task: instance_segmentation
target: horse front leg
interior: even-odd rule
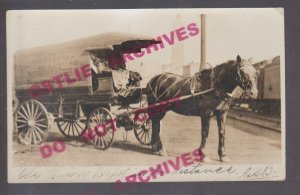
[[[160,138],[160,120],[155,119],[151,119],[152,121],[152,135],[151,140],[152,150],[154,154],[157,154],[162,156],[166,156],[168,155],[164,147]]]
[[[215,113],[217,120],[219,136],[218,153],[220,160],[220,161],[225,162],[229,162],[230,160],[226,154],[225,151],[225,126],[227,114],[228,111],[226,111],[216,110]]]
[[[206,140],[208,137],[210,124],[210,120],[211,116],[209,115],[205,115],[207,116],[202,116],[201,119],[201,138],[202,136],[201,140],[200,151],[201,152],[204,154],[205,154],[204,149],[205,151]],[[209,157],[205,155],[203,159],[204,162],[209,162],[211,161]]]

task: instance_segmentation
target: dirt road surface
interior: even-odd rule
[[[13,142],[14,155],[13,157],[14,165],[19,166],[35,166],[39,167],[50,166],[72,166],[98,166],[147,165],[152,166],[168,159],[174,159],[175,157],[199,147],[201,139],[200,132],[200,118],[183,116],[176,114],[172,112],[168,112],[162,123],[163,128],[161,134],[163,143],[169,155],[166,157],[157,156],[152,154],[150,146],[143,146],[135,138],[133,131],[129,131],[127,141],[123,141],[123,135],[125,131],[121,128],[117,130],[113,145],[109,149],[102,151],[97,149],[91,144],[87,144],[79,141],[69,140],[62,136],[54,123],[52,126],[48,139],[44,144],[51,144],[56,140],[63,140],[66,144],[66,148],[64,152],[60,153],[55,153],[49,158],[43,159],[39,150],[39,146],[26,146],[19,144],[15,139]],[[281,163],[281,134],[255,126],[235,120],[229,119],[227,120],[225,148],[232,164],[265,163]],[[216,120],[212,119],[211,126],[205,152],[212,160],[211,164],[222,164],[218,159],[217,151],[218,141],[218,132]]]

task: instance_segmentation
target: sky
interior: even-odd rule
[[[137,10],[75,10],[69,11],[65,10],[21,11],[9,11],[7,14],[7,51],[8,65],[13,65],[13,53],[20,49],[29,48],[72,40],[106,32],[128,32],[155,37],[162,34],[169,33],[174,30],[173,24],[177,14],[181,15],[182,23],[182,27],[194,22],[200,27],[200,14],[206,14],[207,54],[207,62],[213,65],[216,65],[231,59],[235,59],[238,54],[244,59],[252,57],[254,62],[271,58],[284,53],[284,18],[282,9],[268,8],[252,9],[244,8],[242,9],[171,9],[165,10],[159,9]],[[161,64],[167,64],[171,62],[171,46],[146,56],[128,64],[128,68],[137,69],[140,67],[140,63],[143,63],[142,74],[151,71],[154,73],[161,73]],[[184,63],[187,64],[192,61],[199,62],[200,56],[200,34],[183,41],[184,49]]]

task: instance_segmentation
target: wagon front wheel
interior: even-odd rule
[[[18,141],[23,144],[26,145],[36,145],[41,143],[45,141],[48,135],[48,130],[49,128],[47,111],[45,107],[39,102],[35,100],[28,100],[30,101],[26,101],[19,106],[16,112],[15,117],[15,121],[17,132]]]
[[[142,120],[137,120],[135,121],[137,125],[134,129],[134,133],[137,139],[141,144],[145,145],[149,145],[151,144],[152,130],[152,123],[147,113],[141,113],[138,115],[142,116]]]
[[[113,120],[112,115],[109,110],[106,109],[106,108],[100,107],[94,110],[90,115],[88,121],[88,125],[87,136],[90,141],[94,144],[95,148],[103,150],[107,149],[112,145],[114,137],[114,132],[116,131],[115,120]]]

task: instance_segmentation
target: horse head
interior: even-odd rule
[[[256,69],[253,66],[251,62],[251,60],[247,60],[241,59],[242,58],[238,55],[236,60],[237,70],[237,79],[236,77],[239,86],[245,91],[250,98],[257,99],[258,93],[257,85],[258,73]]]

